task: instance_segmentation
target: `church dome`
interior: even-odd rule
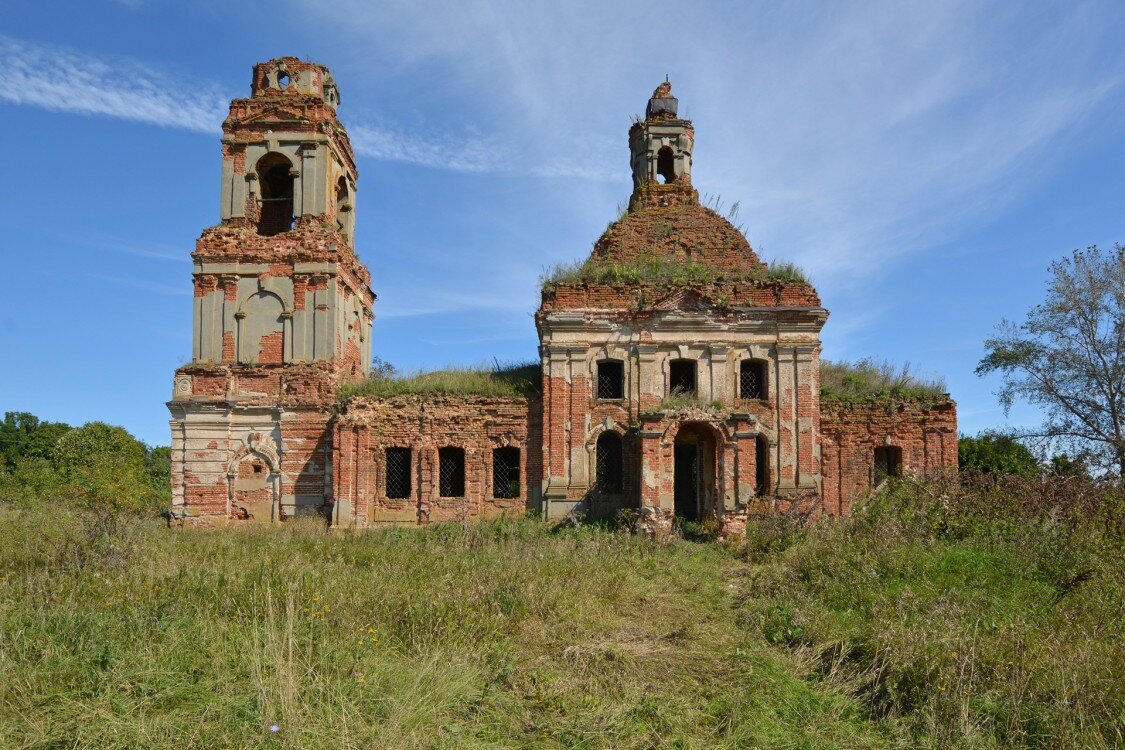
[[[665,206],[636,206],[620,219],[610,225],[594,246],[594,259],[623,264],[652,259],[656,259],[705,265],[728,273],[743,274],[763,268],[763,264],[753,250],[744,235],[727,220],[712,210],[695,202],[683,202]]]

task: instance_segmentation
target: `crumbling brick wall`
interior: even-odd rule
[[[328,363],[278,365],[197,365],[181,368],[176,374],[173,400],[168,404],[172,412],[172,477],[173,505],[195,516],[239,520],[280,520],[303,513],[324,512],[331,506],[331,420],[340,378]],[[245,466],[264,466],[270,482],[250,488]]]
[[[850,513],[856,501],[872,490],[878,478],[875,469],[875,449],[881,447],[901,448],[902,472],[924,476],[957,469],[957,437],[956,406],[953,400],[930,404],[897,401],[884,404],[847,405],[826,401],[822,403],[821,434],[823,478],[822,495],[824,511],[832,516]]]
[[[349,512],[353,525],[362,526],[383,523],[421,523],[486,518],[506,512],[520,513],[537,505],[542,472],[540,443],[542,404],[538,398],[502,397],[442,394],[354,398],[345,405],[334,426],[333,477],[336,503]],[[520,492],[516,498],[496,497],[492,471],[493,449],[509,446],[520,449]],[[444,447],[463,448],[465,453],[463,498],[440,496],[439,450]],[[411,486],[408,498],[387,498],[386,483],[386,449],[410,448]]]

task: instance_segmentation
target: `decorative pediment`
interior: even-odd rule
[[[659,311],[677,311],[702,312],[715,309],[717,305],[712,299],[693,289],[676,289],[653,304],[652,309]]]
[[[299,122],[303,119],[298,111],[291,107],[275,106],[271,106],[262,109],[247,116],[239,121],[238,125],[246,125],[256,123],[292,123]]]

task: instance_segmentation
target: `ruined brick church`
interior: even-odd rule
[[[956,466],[956,413],[953,401],[843,404],[821,401],[820,332],[829,314],[809,282],[770,272],[733,224],[701,203],[692,182],[694,124],[680,117],[669,83],[660,84],[628,134],[634,188],[625,214],[596,241],[588,264],[593,268],[670,267],[692,271],[675,282],[621,273],[580,274],[546,283],[535,319],[540,341],[538,387],[523,395],[422,394],[341,397],[345,384],[369,376],[375,299],[369,272],[356,256],[354,230],[358,174],[349,138],[336,113],[341,96],[327,67],[284,57],[254,66],[250,97],[233,100],[223,126],[219,225],[204,230],[192,255],[194,288],[192,361],[176,371],[171,402],[173,517],[196,523],[279,520],[322,513],[336,529],[468,519],[528,510],[554,520],[574,513],[606,515],[633,508],[643,528],[660,533],[679,519],[717,522],[726,532],[737,532],[749,514],[794,509],[828,515],[844,514],[886,474],[931,473]]]

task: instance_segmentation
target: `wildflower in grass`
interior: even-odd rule
[[[270,733],[278,733],[280,728],[278,724],[271,724],[269,728]]]

